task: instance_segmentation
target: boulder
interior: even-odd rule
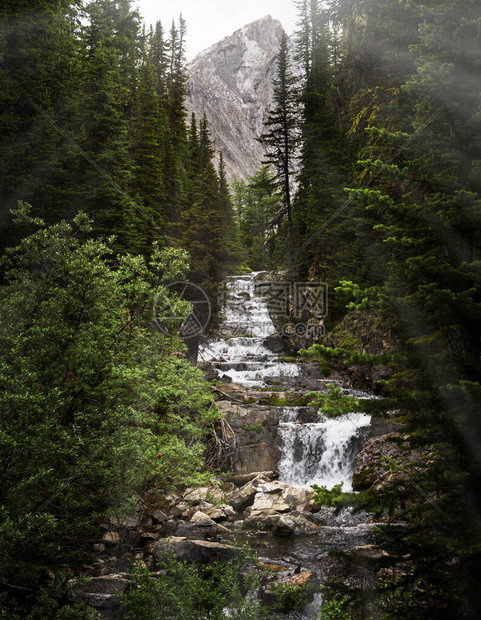
[[[218,531],[218,525],[208,517],[199,513],[195,513],[199,515],[197,521],[188,523],[181,521],[178,525],[175,531],[175,537],[183,537],[192,540],[213,540],[216,538]]]
[[[115,528],[122,527],[128,529],[134,529],[140,526],[141,522],[141,516],[142,515],[138,514],[134,516],[119,516],[110,518],[110,522]]]
[[[276,527],[277,523],[280,518],[280,514],[256,514],[246,518],[243,522],[243,529],[254,530],[259,532],[263,532],[272,531]]]
[[[307,489],[299,488],[283,483],[272,482],[259,485],[251,511],[251,515],[275,513],[284,513],[292,511],[308,512],[312,510],[314,506],[313,497],[314,493]]]
[[[191,540],[181,537],[171,537],[162,540],[157,543],[154,548],[154,558],[158,560],[164,559],[169,552],[172,551],[176,560],[202,564],[208,564],[217,561],[224,563],[234,559],[239,555],[239,550],[235,547],[225,544],[200,540]]]
[[[208,486],[195,489],[187,489],[184,495],[183,499],[187,502],[192,505],[198,505],[203,501],[216,500],[216,502],[222,502],[222,503],[226,501],[226,493],[221,489],[217,486]]]
[[[156,510],[152,512],[152,518],[154,523],[161,524],[168,520],[169,517],[162,511],[160,510]]]
[[[300,587],[308,585],[313,585],[316,583],[316,579],[313,573],[305,570],[294,575],[286,577],[281,579],[280,582],[287,586]]]
[[[140,544],[142,545],[146,545],[152,542],[153,541],[157,541],[160,537],[160,533],[158,532],[143,532],[140,536]]]
[[[209,504],[205,502],[201,502],[198,506],[198,511],[200,511],[209,517],[214,521],[219,522],[235,516],[235,511],[230,505],[224,504],[216,506]]]
[[[409,450],[407,438],[398,433],[391,433],[386,435],[375,437],[367,441],[363,449],[356,458],[353,476],[353,490],[358,491],[366,490],[370,488],[379,489],[384,485],[396,480],[406,479],[405,473],[401,470],[392,471],[384,462],[383,457],[390,457],[402,463],[415,462],[420,468],[424,467],[423,463],[430,452],[428,448]]]
[[[320,529],[319,526],[309,520],[301,515],[294,515],[289,514],[285,515],[282,515],[277,522],[274,528],[274,533],[281,535],[293,535],[300,536],[317,535]]]
[[[256,494],[252,508],[251,515],[267,514],[275,512],[280,513],[290,512],[292,506],[284,500],[281,493],[268,493],[261,491]]]
[[[191,519],[191,523],[195,524],[199,527],[216,527],[216,524],[213,519],[206,514],[198,510]]]
[[[283,496],[289,505],[292,506],[292,510],[304,512],[311,512],[315,506],[313,498],[315,493],[309,489],[294,487],[287,484],[283,492]]]
[[[68,599],[72,602],[77,602],[86,604],[97,609],[109,609],[120,605],[120,597],[126,590],[130,583],[130,577],[122,572],[121,574],[112,574],[91,578],[86,583],[76,584],[73,580]]]
[[[111,545],[115,545],[120,544],[121,540],[121,536],[118,532],[110,531],[104,534],[102,538],[102,541],[107,544]]]
[[[250,405],[242,405],[227,401],[218,402],[219,409],[224,413],[226,419],[235,435],[236,441],[235,452],[231,460],[231,468],[234,473],[249,473],[276,470],[280,455],[280,440],[278,431],[279,421],[279,411],[277,407]]]
[[[163,523],[161,533],[162,537],[168,537],[174,535],[177,529],[181,524],[185,524],[186,522],[182,520],[173,519],[169,519],[169,520]]]
[[[253,505],[259,486],[267,481],[263,474],[259,474],[256,478],[246,484],[240,489],[231,495],[229,501],[230,505],[236,510],[239,511]]]

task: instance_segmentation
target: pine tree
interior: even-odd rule
[[[241,252],[238,225],[234,216],[234,210],[232,198],[226,176],[224,158],[221,151],[220,156],[218,172],[219,182],[219,208],[222,219],[222,224],[224,232],[225,248],[225,266],[226,272],[232,272],[233,268],[239,264]]]
[[[274,268],[285,260],[285,239],[279,229],[283,223],[282,210],[282,196],[274,186],[274,175],[268,166],[263,166],[244,181],[237,181],[234,186],[236,210],[239,221],[241,243],[247,255],[246,265],[255,270],[265,270]]]
[[[130,0],[115,2],[111,0],[96,0],[87,5],[86,12],[90,21],[84,28],[84,43],[86,52],[84,81],[82,89],[84,101],[82,126],[84,131],[82,147],[102,171],[86,162],[82,181],[85,193],[85,206],[95,221],[95,230],[102,234],[117,234],[119,246],[125,247],[127,240],[125,232],[130,220],[132,205],[127,196],[132,174],[128,157],[129,135],[129,119],[135,67],[138,62],[139,19],[137,13],[132,11]]]
[[[288,255],[290,260],[294,250],[294,236],[292,212],[292,195],[293,187],[292,180],[297,151],[298,135],[298,122],[297,113],[298,101],[295,87],[296,81],[292,74],[288,46],[288,37],[283,30],[277,61],[277,72],[274,82],[274,108],[269,114],[265,124],[266,132],[261,136],[260,140],[268,152],[264,163],[272,165],[276,171],[275,183],[282,193],[283,197],[283,214],[287,225],[288,235]]]
[[[169,219],[172,223],[173,236],[179,239],[183,235],[179,229],[180,219],[182,210],[188,206],[187,194],[188,188],[188,180],[185,162],[188,156],[187,149],[187,138],[186,115],[184,103],[186,92],[185,45],[186,25],[181,16],[178,29],[173,21],[167,46],[168,58],[166,101],[169,121],[169,135],[164,152],[164,177],[167,201],[170,210]]]
[[[158,95],[156,68],[151,62],[144,51],[143,59],[138,71],[138,79],[133,99],[133,113],[130,123],[130,143],[129,156],[132,167],[132,179],[129,189],[130,194],[142,209],[142,215],[132,206],[130,210],[128,247],[132,251],[148,251],[153,241],[162,238],[162,232],[169,229],[169,211],[166,202],[163,174],[164,174],[163,157],[169,135],[167,109],[162,104],[162,97]]]
[[[45,1],[34,3],[3,2],[0,8],[0,20],[2,32],[2,44],[0,54],[0,73],[2,80],[0,99],[2,113],[0,120],[0,249],[15,241],[19,231],[14,231],[8,223],[10,209],[14,207],[19,199],[31,200],[36,214],[52,222],[70,211],[70,203],[79,193],[79,189],[72,180],[72,168],[76,159],[75,151],[52,126],[42,113],[70,130],[75,126],[79,70],[79,61],[76,43],[78,32],[78,2]]]
[[[302,21],[308,23],[309,39],[298,39],[299,51],[305,58],[306,71],[302,93],[300,155],[301,170],[298,179],[299,185],[293,207],[297,249],[296,256],[296,269],[299,274],[306,274],[314,260],[323,267],[315,267],[316,275],[330,281],[343,278],[337,266],[343,263],[338,255],[340,247],[346,248],[346,253],[352,253],[355,236],[349,223],[339,219],[329,226],[329,231],[323,231],[323,226],[345,201],[344,189],[349,159],[349,151],[338,121],[332,52],[332,36],[329,26],[327,13],[322,9],[318,1],[313,0],[303,5]]]
[[[168,53],[168,45],[165,39],[165,34],[162,24],[159,20],[155,25],[155,29],[151,27],[148,39],[148,50],[149,60],[156,74],[156,89],[163,102],[167,92]]]

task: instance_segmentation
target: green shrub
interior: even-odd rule
[[[278,602],[276,606],[280,611],[287,612],[293,612],[299,610],[306,605],[308,601],[313,589],[310,584],[285,584],[279,583],[271,585],[272,592],[275,593],[278,598]]]
[[[323,600],[322,603],[319,615],[319,620],[352,620],[353,616],[349,610],[349,601],[348,597],[337,596],[329,600]]]
[[[138,566],[135,570],[133,584],[122,600],[123,609],[130,617],[145,620],[157,620],[161,618],[168,618],[172,620],[223,620],[227,617],[234,620],[259,620],[267,617],[266,613],[258,599],[250,595],[256,591],[260,584],[257,573],[253,567],[246,568],[246,554],[241,554],[241,559],[222,564],[217,562],[203,567],[176,561],[172,555],[168,556],[158,565],[154,576],[148,568]]]
[[[317,507],[336,507],[343,501],[346,494],[343,494],[342,489],[344,483],[342,482],[336,485],[330,490],[325,486],[320,486],[315,484],[310,487],[315,491],[314,500]]]
[[[183,278],[188,270],[188,256],[181,250],[155,248],[150,260],[136,256],[113,256],[113,238],[106,241],[89,238],[90,224],[86,216],[79,214],[72,225],[62,222],[50,227],[30,218],[28,205],[20,205],[16,213],[17,220],[32,228],[32,233],[2,259],[0,346],[1,487],[0,492],[0,579],[34,589],[44,579],[46,566],[56,574],[61,567],[85,563],[83,540],[97,536],[97,525],[106,513],[134,510],[139,494],[148,484],[167,491],[180,484],[196,484],[202,477],[205,432],[218,417],[202,374],[186,361],[184,344],[154,329],[152,309],[156,298],[165,317],[187,316],[191,306],[170,296],[166,283]]]

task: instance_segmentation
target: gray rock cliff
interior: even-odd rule
[[[193,111],[199,119],[206,113],[209,124],[214,150],[223,152],[228,177],[244,177],[253,173],[261,164],[264,154],[262,146],[256,139],[264,132],[264,123],[273,104],[273,80],[276,70],[276,59],[279,49],[282,31],[282,23],[267,16],[244,27],[202,52],[188,64],[188,93],[186,105],[189,117]]]

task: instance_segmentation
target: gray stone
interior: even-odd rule
[[[252,507],[251,515],[263,513],[270,513],[274,512],[283,513],[288,512],[292,509],[290,504],[286,502],[281,493],[271,493],[273,492],[266,493],[261,491],[256,494],[253,506]]]
[[[156,510],[152,512],[152,518],[154,523],[161,524],[168,520],[169,517],[162,511],[160,510]]]
[[[313,497],[314,493],[308,489],[298,488],[284,483],[274,482],[260,484],[251,511],[251,515],[259,514],[280,513],[284,513],[292,511],[298,511],[303,512],[312,510],[314,506]]]
[[[175,537],[182,537],[191,540],[213,540],[217,537],[218,527],[214,521],[211,525],[204,525],[197,523],[190,523],[180,522],[175,531]]]
[[[265,532],[272,531],[276,526],[281,516],[277,514],[255,514],[247,517],[243,522],[243,528],[247,530],[252,530],[260,532]]]
[[[242,405],[227,401],[218,402],[219,409],[224,413],[226,419],[235,435],[236,443],[234,454],[231,458],[231,471],[238,473],[242,472],[246,474],[254,472],[272,471],[276,469],[280,455],[280,442],[278,430],[279,420],[279,409],[275,407],[251,405]]]
[[[190,540],[180,537],[171,537],[162,540],[157,543],[154,548],[154,557],[158,560],[163,560],[170,551],[172,551],[176,560],[194,563],[207,564],[216,561],[223,562],[227,562],[236,558],[239,554],[239,550],[231,545],[201,540]]]
[[[420,469],[430,453],[429,448],[409,450],[408,437],[404,437],[398,433],[391,433],[386,435],[375,437],[369,440],[356,458],[353,476],[353,490],[358,491],[366,490],[370,488],[379,489],[384,485],[389,484],[396,480],[406,479],[405,474],[401,469],[393,471],[385,464],[384,457],[390,457],[402,463],[415,462]]]
[[[140,537],[140,541],[142,545],[148,544],[159,539],[160,537],[160,533],[158,532],[143,532]]]
[[[109,522],[115,527],[123,527],[127,529],[133,529],[137,528],[140,524],[141,520],[141,515],[137,515],[133,516],[126,516],[112,517]]]
[[[202,487],[195,489],[187,489],[184,495],[183,499],[190,504],[194,505],[198,505],[203,501],[209,501],[209,497],[210,498],[220,502],[224,502],[226,499],[226,493],[217,486],[210,486],[206,487]]]
[[[317,535],[320,529],[318,525],[314,524],[303,516],[295,516],[289,514],[285,515],[282,515],[277,522],[274,528],[274,533],[281,535],[293,535],[300,536]]]
[[[245,509],[253,504],[260,485],[266,482],[266,479],[263,474],[259,474],[256,478],[246,484],[240,489],[233,494],[231,496],[229,500],[231,506],[238,511]]]
[[[213,519],[206,514],[198,510],[191,519],[191,522],[196,524],[198,526],[203,527],[208,527],[217,526]]]
[[[97,609],[109,609],[120,605],[120,597],[126,590],[130,582],[128,575],[123,573],[119,574],[112,574],[90,578],[87,582],[76,584],[72,581],[72,587],[69,593],[69,599],[73,602],[81,602]]]
[[[256,138],[262,133],[267,116],[273,105],[273,88],[272,83],[276,70],[276,61],[282,33],[282,23],[267,16],[237,31],[231,36],[202,52],[188,65],[188,94],[186,104],[189,115],[193,112],[200,118],[205,113],[209,122],[215,151],[224,153],[228,177],[242,178],[252,174],[264,158],[263,148]]]
[[[217,522],[227,519],[228,515],[233,516],[235,513],[231,507],[226,505],[215,506],[202,502],[198,506],[198,510],[203,513],[211,519]]]
[[[116,545],[120,543],[121,541],[121,537],[119,533],[114,531],[111,531],[107,532],[103,535],[102,540],[106,543],[112,545]]]

